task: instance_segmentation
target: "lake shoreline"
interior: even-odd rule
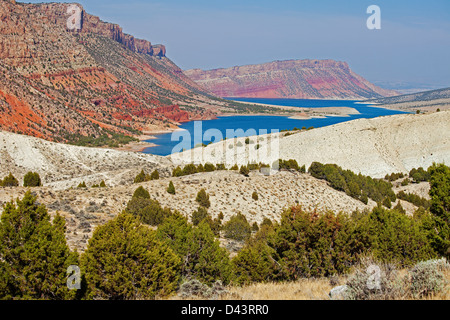
[[[257,104],[272,107],[276,107],[280,109],[280,113],[271,114],[265,113],[246,114],[226,113],[219,114],[216,119],[202,122],[202,127],[203,133],[210,129],[215,129],[221,131],[224,138],[226,130],[235,130],[242,129],[245,135],[249,129],[262,130],[291,130],[295,128],[308,127],[323,127],[360,118],[375,118],[381,116],[403,113],[399,111],[376,107],[362,103],[361,101],[349,100],[292,100],[282,99],[277,103],[290,104],[297,103],[298,106],[275,105],[273,99],[268,99],[268,103],[264,103],[260,100],[254,101],[236,101],[249,104]],[[171,134],[178,130],[187,130],[193,136],[195,120],[180,124],[179,128],[172,128],[162,131],[145,131],[147,141],[152,144],[140,152],[164,156],[170,155],[173,149],[179,142],[171,140]],[[186,150],[192,149],[194,146],[185,146]],[[291,112],[284,112],[281,110],[288,110]],[[205,143],[210,142],[207,138]]]

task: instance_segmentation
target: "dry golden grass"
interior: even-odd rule
[[[275,283],[261,283],[240,287],[234,287],[228,288],[229,293],[219,298],[222,300],[305,300],[329,300],[328,294],[333,287],[346,284],[346,277],[339,277],[336,285],[331,285],[330,279],[326,278],[314,279],[303,279],[295,282]],[[426,297],[423,300],[450,300],[450,270],[444,272],[446,281],[446,284],[443,290],[437,294]],[[406,276],[408,270],[399,270],[399,277]]]
[[[328,294],[333,287],[330,283],[330,279],[325,278],[319,279],[303,279],[295,282],[277,283],[260,283],[242,287],[233,287],[228,289],[229,293],[221,297],[222,300],[304,300],[325,300],[329,299]]]

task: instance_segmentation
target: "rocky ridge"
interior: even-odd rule
[[[306,99],[356,99],[378,98],[396,95],[395,91],[382,89],[372,84],[352,71],[347,63],[333,60],[290,60],[286,61],[276,61],[264,64],[241,66],[223,69],[217,69],[205,71],[198,69],[188,70],[184,73],[205,89],[221,97],[281,98]]]
[[[34,136],[61,142],[71,142],[83,136],[99,137],[105,134],[118,133],[130,136],[140,131],[174,128],[182,121],[214,118],[218,108],[228,104],[212,97],[195,83],[183,74],[182,70],[167,57],[164,45],[154,45],[149,42],[124,33],[119,25],[104,22],[99,18],[89,14],[79,4],[61,3],[28,4],[11,1],[0,1],[0,129]],[[79,30],[69,29],[67,22],[70,17],[70,6],[80,7],[82,19]]]

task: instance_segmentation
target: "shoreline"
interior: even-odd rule
[[[218,118],[222,117],[243,116],[270,116],[285,117],[294,120],[300,120],[323,119],[329,117],[349,117],[352,115],[360,114],[360,112],[354,108],[345,106],[308,108],[303,107],[285,106],[239,101],[236,102],[252,105],[257,105],[276,108],[282,112],[276,113],[261,113],[243,114],[226,112],[217,114]],[[137,142],[132,142],[117,149],[118,150],[136,152],[142,152],[147,149],[158,146],[158,145],[149,141],[158,139],[156,135],[166,134],[181,130],[185,130],[178,127],[173,128],[149,130],[144,130],[142,136],[135,136],[141,141]],[[366,103],[359,101],[354,104],[370,104],[377,105],[373,103]],[[284,113],[282,110],[297,111],[296,113],[290,112]],[[205,121],[192,119],[188,122],[197,121]],[[350,100],[339,99],[345,101],[354,101],[349,99]]]

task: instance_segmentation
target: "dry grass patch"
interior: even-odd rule
[[[328,294],[333,287],[330,283],[330,280],[326,278],[321,278],[319,279],[303,279],[295,282],[275,283],[262,283],[254,284],[242,287],[235,287],[227,288],[229,293],[222,296],[221,300],[272,300],[329,300]]]

